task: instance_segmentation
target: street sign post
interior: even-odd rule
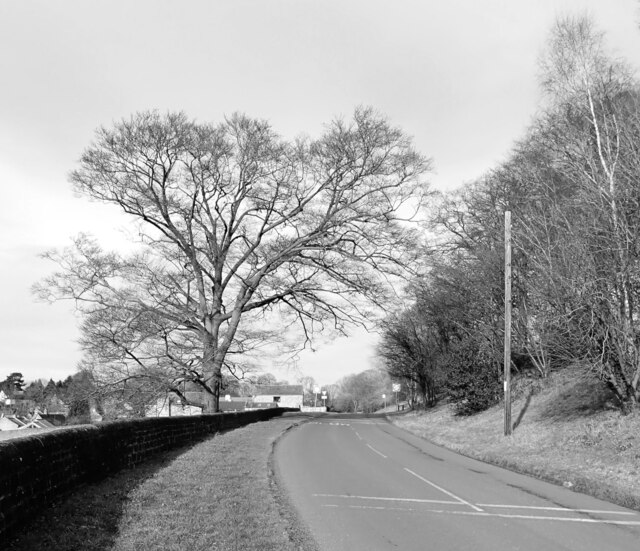
[[[396,400],[396,405],[397,411],[399,411],[398,396],[398,394],[401,389],[401,385],[399,383],[395,383],[392,385],[392,389],[395,394]]]

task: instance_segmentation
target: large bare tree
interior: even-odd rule
[[[412,217],[427,192],[422,178],[430,163],[413,149],[410,138],[370,108],[358,108],[350,120],[333,120],[319,139],[282,140],[267,122],[236,114],[218,125],[194,122],[182,113],[143,112],[107,128],[98,129],[95,140],[85,151],[71,179],[79,194],[118,207],[136,221],[139,234],[138,252],[127,256],[102,250],[96,242],[81,236],[69,250],[49,253],[60,269],[37,288],[40,295],[50,299],[74,299],[82,315],[83,343],[90,364],[108,368],[111,380],[145,379],[164,380],[178,393],[182,380],[195,381],[206,393],[206,411],[217,411],[223,368],[238,368],[233,358],[271,339],[269,319],[282,319],[301,328],[303,341],[327,325],[340,332],[347,324],[367,322],[372,310],[384,306],[392,281],[417,265],[416,237],[406,220]]]

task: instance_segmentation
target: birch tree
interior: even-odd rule
[[[552,32],[549,46],[543,61],[543,85],[550,101],[550,109],[542,121],[547,153],[556,168],[574,189],[570,201],[562,201],[563,213],[556,212],[556,229],[566,237],[566,246],[578,252],[574,266],[572,319],[586,339],[586,355],[601,377],[615,393],[625,411],[635,408],[639,397],[640,367],[640,333],[637,321],[638,286],[640,221],[638,195],[638,100],[637,85],[624,65],[607,54],[601,34],[596,31],[588,18],[566,18],[558,21]]]

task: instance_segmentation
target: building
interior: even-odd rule
[[[255,393],[251,401],[255,404],[276,404],[276,407],[291,408],[301,408],[303,404],[303,385],[261,385],[256,387]]]
[[[221,398],[219,402],[219,411],[224,413],[229,412],[239,412],[247,410],[248,397],[241,400],[238,399],[228,400]]]
[[[20,428],[25,425],[18,419],[14,415],[5,416],[4,414],[0,414],[0,431],[5,431],[21,429]]]
[[[219,412],[238,412],[248,410],[263,409],[278,407],[300,409],[303,404],[303,385],[258,385],[253,396],[239,396],[235,393],[223,394],[219,400]],[[172,393],[160,397],[145,410],[146,417],[164,417],[194,415],[199,415],[203,412],[204,404],[203,392],[190,390],[183,393],[185,401]]]
[[[54,428],[54,425],[41,417],[40,412],[36,409],[30,416],[12,415],[0,415],[0,431],[16,430],[20,430],[33,428],[40,429],[47,429]]]

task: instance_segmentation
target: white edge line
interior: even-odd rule
[[[464,511],[438,510],[419,511],[422,513],[429,513],[459,515],[487,517],[493,517],[509,519],[540,520],[547,521],[570,522],[575,522],[595,524],[601,524],[631,526],[640,526],[640,521],[609,520],[605,519],[599,519],[539,516],[531,515],[515,515],[495,513]],[[408,508],[358,505],[347,505],[345,508],[365,510],[390,510],[399,511],[416,512],[417,510]],[[339,508],[339,505],[326,504],[321,507]]]
[[[456,505],[467,504],[460,501],[434,500],[415,498],[402,498],[371,496],[348,495],[342,494],[312,494],[312,497],[350,499],[378,501],[435,504]],[[477,504],[478,506],[483,507],[519,509],[581,513],[604,514],[637,516],[636,512],[605,510],[577,509],[558,507],[528,506],[522,505],[486,504]],[[514,516],[517,518],[530,518],[530,516],[525,515],[506,515],[502,515],[508,517]],[[551,518],[547,517],[531,516],[531,518],[542,519]],[[563,517],[551,517],[556,520],[563,520]],[[568,519],[576,522],[582,519]],[[431,511],[434,512],[454,512],[452,511]],[[603,518],[600,522],[609,522]],[[487,515],[493,514],[481,511]],[[331,505],[331,507],[338,507],[338,505]],[[463,512],[457,514],[469,514]],[[494,516],[502,514],[495,513]],[[640,521],[630,521],[633,522],[640,522]]]
[[[382,457],[382,458],[387,459],[387,456],[377,450],[369,444],[366,444],[366,446],[372,450],[374,452]]]
[[[363,439],[361,435],[356,431],[354,430],[355,433],[357,437],[361,440]]]
[[[483,512],[483,509],[461,498],[439,486],[405,467],[404,470],[408,472],[417,478],[428,484],[456,500],[460,503],[462,503],[470,507],[478,512]]]
[[[430,503],[437,504],[458,505],[463,504],[457,501],[434,500],[414,498],[403,498],[383,497],[361,496],[334,494],[312,494],[312,497],[339,498],[344,499],[354,499],[378,501],[404,502],[415,503]]]
[[[551,507],[537,506],[515,505],[493,504],[478,504],[479,507],[494,508],[520,509],[535,510],[557,511],[568,512],[574,512],[585,513],[602,514],[625,515],[629,515],[633,516],[638,514],[637,513],[628,511],[602,510],[580,509],[575,509],[563,507]]]
[[[448,511],[444,510],[440,511],[432,511],[431,512],[459,515],[468,515],[492,517],[521,519],[534,520],[545,520],[567,522],[577,522],[599,524],[612,524],[619,525],[640,526],[640,521],[609,520],[603,519],[578,518],[545,516],[525,515],[517,515],[497,513],[493,513],[479,512],[477,513],[465,511]]]

